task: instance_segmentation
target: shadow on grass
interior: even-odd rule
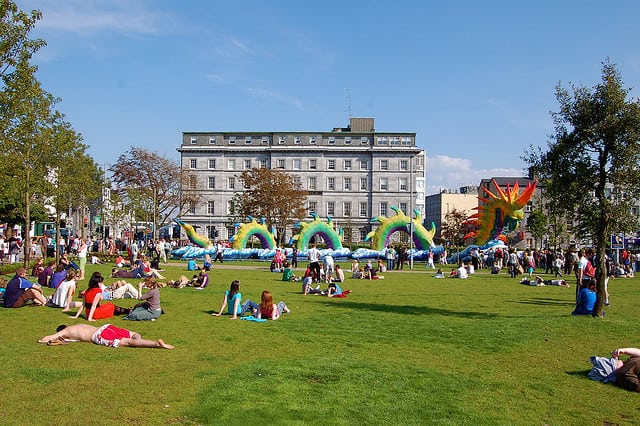
[[[570,301],[562,300],[551,298],[533,298],[529,300],[509,301],[506,303],[512,303],[534,305],[560,306],[575,306],[575,303]]]
[[[432,315],[455,316],[466,318],[495,318],[500,315],[494,313],[465,311],[456,311],[422,306],[402,305],[397,305],[374,303],[356,302],[344,301],[336,302],[324,301],[323,304],[329,306],[354,310],[392,313],[410,315]]]

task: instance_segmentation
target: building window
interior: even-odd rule
[[[301,137],[299,136],[295,136],[294,141],[295,144],[301,144]]]
[[[327,182],[327,189],[330,190],[335,190],[335,177],[328,177]]]
[[[309,202],[309,213],[317,213],[317,202]]]
[[[234,204],[233,200],[228,200],[227,203],[227,210],[226,214],[229,215],[233,214],[234,210]]]
[[[330,201],[328,202],[327,203],[327,215],[334,216],[335,214],[335,203],[334,201]]]
[[[399,183],[399,190],[402,191],[408,191],[408,182],[407,178],[400,178]]]
[[[235,177],[228,177],[228,189],[235,189],[235,185],[236,181]]]
[[[228,170],[235,170],[236,166],[236,160],[234,159],[229,159],[228,162]]]
[[[387,145],[388,143],[387,138],[385,137],[378,137],[377,142],[378,140],[378,145]]]
[[[368,191],[368,178],[364,177],[362,178],[360,178],[360,190],[363,191]]]
[[[316,138],[315,136],[311,136],[309,139],[309,143],[312,144],[316,144]]]
[[[400,160],[400,170],[408,170],[408,160]]]
[[[368,170],[368,161],[366,160],[360,160],[360,169],[363,170]]]
[[[334,145],[335,143],[335,137],[329,137],[328,140],[328,144],[330,145]]]
[[[525,205],[524,210],[525,212],[530,213],[532,210],[533,212],[533,202],[530,201]]]
[[[195,203],[191,202],[189,205],[188,213],[192,215],[195,215],[196,211]]]
[[[344,170],[351,170],[352,168],[352,160],[344,160]]]
[[[246,136],[245,139],[245,144],[251,144],[252,140],[253,139],[249,136]]]
[[[294,184],[296,189],[300,189],[302,185],[301,177],[297,175],[295,176],[294,177]]]
[[[346,217],[350,217],[351,215],[351,202],[344,202],[343,205],[343,215]]]
[[[269,138],[265,136],[263,136],[261,140],[262,142],[262,144],[268,144],[269,142]]]
[[[190,169],[196,169],[197,167],[197,159],[191,159],[190,162]]]
[[[358,241],[365,241],[366,237],[368,233],[367,229],[365,228],[360,228],[359,231],[360,240]]]
[[[259,160],[259,168],[264,169],[268,168],[267,167],[267,161],[266,159],[263,159]]]
[[[332,159],[328,160],[327,161],[327,169],[330,170],[335,170],[336,168],[336,160]]]
[[[379,215],[382,216],[387,216],[388,211],[387,204],[386,202],[381,202],[379,208],[380,208]]]
[[[208,201],[207,206],[207,214],[210,215],[214,215],[214,210],[215,202],[213,201]]]
[[[211,169],[215,169],[216,167],[216,159],[209,159],[208,164],[208,168]]]
[[[384,171],[388,170],[388,160],[380,160],[380,170],[384,170]]]
[[[284,136],[280,136],[278,141],[281,145],[286,143],[286,137]]]
[[[216,144],[216,137],[214,136],[210,136],[209,139],[209,143],[212,144]]]
[[[400,137],[391,137],[390,140],[390,144],[396,146],[400,145]]]
[[[349,177],[347,177],[343,179],[343,188],[346,192],[346,190],[351,190],[351,178]]]
[[[404,146],[411,146],[412,144],[412,138],[408,137],[402,137],[401,140],[401,144]]]
[[[351,137],[345,137],[344,142],[346,145],[350,145],[351,143]]]
[[[300,170],[301,168],[301,160],[299,159],[294,159],[293,162],[293,169],[296,170]]]
[[[278,159],[277,162],[277,167],[281,169],[285,169],[285,160],[283,159]]]
[[[208,189],[215,189],[216,176],[209,176],[208,179]]]
[[[380,178],[380,191],[388,191],[388,179],[386,178]]]
[[[366,217],[368,216],[367,212],[368,214],[367,202],[360,202],[359,205],[359,216],[362,217]]]
[[[234,143],[235,145],[236,140],[237,139],[233,136],[231,137],[229,137],[229,144],[233,145]]]
[[[310,159],[309,162],[309,169],[312,170],[316,170],[317,168],[317,160],[315,159]]]
[[[192,136],[190,139],[191,144],[197,144],[197,137]]]
[[[407,210],[407,203],[405,202],[401,202],[400,204],[399,202],[399,207],[402,212],[406,214],[410,213]]]
[[[244,159],[244,169],[247,170],[251,169],[252,165],[251,161],[250,159],[246,159],[245,161]]]
[[[361,137],[361,145],[368,145],[369,143],[369,139],[366,137]]]
[[[316,182],[316,177],[309,177],[308,180],[308,190],[315,190],[317,189]]]

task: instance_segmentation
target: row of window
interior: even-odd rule
[[[388,146],[412,146],[412,137],[403,137],[393,136],[391,137],[383,136],[376,137],[377,145]],[[238,141],[244,140],[245,145],[252,144],[254,140],[263,144],[271,144],[271,137],[267,136],[258,137],[248,136],[243,137],[230,136],[227,139],[229,145],[234,145]],[[317,144],[318,136],[278,136],[278,144],[282,145],[286,144],[288,140],[292,140],[294,144],[301,145],[303,140],[311,144]],[[341,141],[346,145],[352,145],[352,139],[358,141],[362,145],[370,145],[370,138],[365,136],[359,138],[353,138],[349,136],[345,136]],[[210,144],[214,145],[225,138],[221,136],[215,136],[213,135],[208,137]],[[334,145],[337,137],[331,136],[327,138],[328,145]],[[198,136],[191,136],[190,140],[191,144],[198,144]]]
[[[249,159],[242,160],[232,159],[227,159],[227,170],[237,170],[240,164],[244,170],[248,170],[254,167],[253,160]],[[342,170],[348,171],[353,170],[354,163],[357,162],[360,170],[369,170],[369,160],[356,160],[346,159],[342,160]],[[326,170],[337,170],[338,159],[326,159]],[[386,159],[379,159],[379,170],[386,171],[390,170],[390,160]],[[409,171],[409,160],[401,159],[398,164],[398,169],[402,171]],[[292,159],[291,164],[292,170],[302,170],[302,159]],[[318,159],[309,159],[307,165],[309,170],[318,170]],[[276,167],[280,169],[286,169],[287,163],[285,159],[276,159]],[[256,165],[260,168],[268,168],[267,159],[258,159]],[[216,159],[208,159],[208,169],[216,169],[217,163]],[[190,169],[197,169],[198,163],[197,159],[190,159],[189,166]]]
[[[317,177],[312,176],[307,178],[306,190],[313,191],[319,190]],[[346,191],[354,190],[352,177],[343,177],[341,190]],[[326,190],[333,191],[338,190],[336,177],[326,177]],[[398,191],[404,192],[409,191],[409,178],[398,178]],[[358,190],[363,191],[368,191],[370,190],[368,177],[362,177],[358,179]],[[227,184],[227,189],[232,190],[237,189],[237,184],[238,178],[234,176],[230,176],[226,178]],[[383,191],[389,191],[389,179],[385,177],[379,179],[379,183],[378,190]],[[217,176],[207,176],[207,189],[213,190],[216,189]],[[197,189],[197,182],[194,176],[190,183],[190,189]],[[295,180],[298,186],[302,187],[301,177],[296,176]]]
[[[348,201],[342,203],[342,217],[352,217],[352,202]],[[368,217],[368,202],[358,202],[358,217]],[[330,216],[337,216],[336,206],[336,202],[332,201],[328,201],[326,204],[326,214]],[[387,216],[389,213],[388,202],[379,202],[378,216]],[[215,201],[207,201],[207,216],[215,216]],[[318,213],[318,203],[314,201],[311,201],[308,208],[309,214],[314,213]],[[233,208],[233,202],[229,200],[226,206],[226,215],[232,214]],[[188,213],[192,215],[196,215],[196,208],[195,204],[191,204]],[[400,203],[399,208],[403,211],[407,212],[407,203]]]

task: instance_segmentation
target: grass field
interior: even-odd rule
[[[3,368],[1,424],[247,424],[402,424],[571,425],[640,424],[640,395],[588,379],[589,355],[607,356],[617,346],[639,346],[639,279],[617,279],[610,284],[611,302],[604,319],[570,316],[575,288],[524,286],[504,275],[477,274],[467,280],[436,279],[419,264],[413,272],[386,272],[384,281],[347,280],[345,287],[354,291],[345,300],[300,294],[300,283],[284,283],[264,265],[238,263],[217,268],[210,273],[211,284],[206,290],[162,288],[162,304],[166,313],[156,322],[128,322],[117,317],[92,324],[113,323],[139,332],[148,339],[161,338],[177,347],[173,350],[109,348],[83,343],[51,347],[35,343],[40,337],[53,332],[58,324],[79,322],[53,308],[0,309],[0,364]],[[284,300],[293,311],[276,322],[258,323],[208,315],[218,309],[231,279],[240,279],[243,297],[258,301],[262,290],[270,289],[275,301]],[[178,265],[167,267],[166,276],[173,279],[188,272]],[[88,274],[98,269],[108,276],[109,265],[88,265]],[[117,303],[128,306],[135,302],[125,299]]]

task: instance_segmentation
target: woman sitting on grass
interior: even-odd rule
[[[144,281],[139,284],[138,299],[144,301],[144,302],[137,304],[124,319],[127,320],[135,320],[139,321],[144,320],[154,320],[159,318],[162,313],[160,302],[160,294],[157,283],[155,278],[151,277],[147,277]],[[142,293],[143,286],[150,290],[144,296]]]
[[[265,290],[262,292],[261,301],[260,305],[258,306],[257,317],[259,319],[268,319],[277,320],[282,313],[290,313],[290,309],[286,306],[285,302],[281,301],[276,305],[274,305],[271,292]]]
[[[572,313],[572,315],[592,315],[596,300],[596,279],[591,279],[588,283],[587,287],[583,288],[579,292],[575,310]]]
[[[100,304],[102,297],[102,289],[100,285],[105,279],[96,271],[92,276],[89,281],[88,289],[83,292],[83,304],[73,318],[78,318],[83,311],[86,310],[87,321],[94,321],[98,319],[104,319],[113,317],[115,315],[126,315],[131,311],[125,308],[119,307],[111,302]]]
[[[228,305],[228,311],[229,315],[232,315],[231,319],[237,319],[237,315],[244,315],[250,308],[252,313],[256,312],[258,308],[258,305],[250,300],[246,300],[242,305],[241,302],[242,295],[239,291],[240,284],[240,280],[233,280],[230,285],[230,289],[226,291],[223,300],[221,307],[218,313],[211,313],[212,316],[221,316],[224,310]]]
[[[47,302],[47,306],[51,307],[62,308],[62,312],[70,311],[71,308],[81,308],[83,303],[72,300],[76,289],[76,271],[72,269],[67,272],[65,280],[61,282]]]

